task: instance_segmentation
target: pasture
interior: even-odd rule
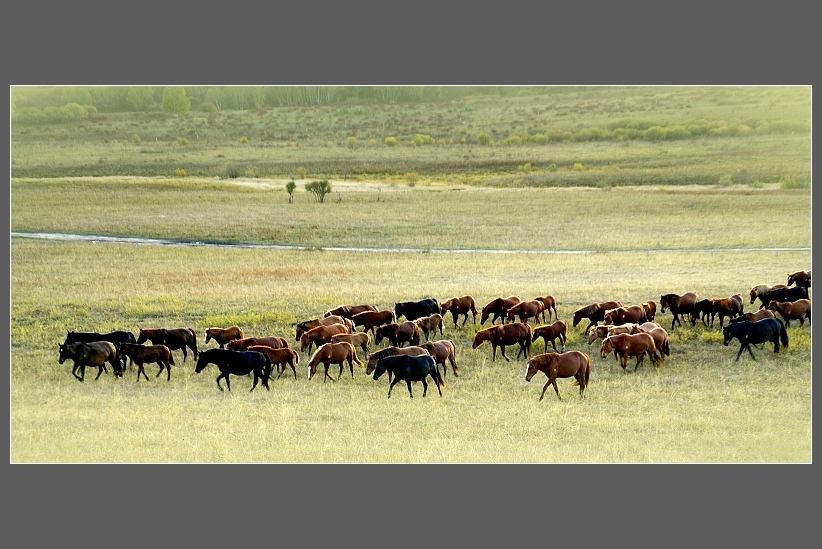
[[[510,254],[358,253],[321,250],[294,251],[59,242],[12,238],[11,381],[11,462],[586,462],[810,462],[810,329],[791,326],[788,351],[756,350],[757,362],[744,358],[734,364],[738,344],[723,348],[721,330],[689,325],[670,331],[672,356],[657,371],[646,362],[636,373],[623,374],[614,358],[600,359],[597,344],[588,347],[579,328],[569,328],[568,349],[582,350],[591,356],[591,380],[582,402],[568,380],[559,379],[562,402],[549,392],[542,403],[537,401],[544,377],[525,383],[525,360],[492,361],[488,344],[471,351],[470,342],[479,327],[469,323],[457,330],[445,323],[445,338],[455,340],[461,377],[448,373],[442,398],[430,390],[425,400],[417,383],[413,401],[402,390],[386,400],[387,380],[372,381],[356,366],[353,380],[347,370],[337,383],[306,379],[307,355],[302,354],[297,381],[287,375],[271,382],[271,391],[249,391],[251,379],[234,378],[231,394],[217,391],[214,366],[196,375],[191,357],[184,364],[178,351],[170,378],[138,382],[132,366],[121,380],[105,374],[97,381],[75,382],[67,365],[57,365],[57,346],[70,328],[99,330],[189,326],[197,331],[201,350],[206,327],[239,325],[248,336],[279,335],[293,342],[294,324],[342,303],[371,303],[386,309],[399,301],[473,295],[479,306],[500,295],[555,295],[560,318],[569,321],[574,309],[595,300],[617,299],[638,304],[672,291],[694,290],[710,298],[745,291],[757,282],[781,283],[788,273],[810,265],[811,252],[602,252],[586,254]],[[658,321],[668,329],[671,315],[658,313]],[[534,343],[534,353],[542,352],[542,342]],[[745,233],[737,232],[732,238],[745,241]]]

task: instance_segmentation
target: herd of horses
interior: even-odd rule
[[[86,366],[99,369],[95,380],[111,365],[114,375],[122,378],[127,361],[136,366],[138,382],[141,375],[148,380],[144,364],[158,364],[157,379],[165,369],[167,382],[171,380],[171,367],[176,365],[171,351],[181,350],[184,363],[191,350],[198,374],[210,364],[218,367],[217,386],[222,391],[221,379],[230,392],[229,376],[253,376],[252,392],[260,382],[267,390],[275,367],[279,378],[290,368],[296,380],[301,353],[308,353],[308,380],[315,376],[321,363],[324,368],[323,381],[341,379],[346,363],[353,379],[355,362],[376,380],[388,371],[390,397],[394,385],[404,380],[413,399],[411,382],[422,382],[424,397],[427,393],[427,379],[431,377],[441,397],[449,363],[454,375],[459,377],[454,340],[443,338],[443,320],[450,312],[455,329],[464,328],[470,317],[475,325],[481,326],[490,319],[490,327],[476,330],[472,350],[488,342],[495,362],[498,348],[505,361],[511,360],[505,353],[506,346],[518,346],[516,358],[526,359],[526,382],[541,370],[548,379],[540,396],[541,401],[550,384],[561,399],[555,379],[574,377],[582,398],[590,378],[590,356],[579,350],[566,351],[568,324],[558,317],[555,297],[548,295],[525,301],[515,295],[494,298],[479,310],[469,294],[439,302],[434,298],[396,303],[393,309],[381,309],[369,304],[338,306],[319,317],[295,324],[295,341],[300,343],[299,351],[280,336],[247,337],[240,326],[206,328],[205,344],[213,340],[219,347],[198,351],[196,332],[191,328],[140,328],[137,337],[125,330],[106,333],[68,331],[65,342],[59,345],[59,363],[73,359],[72,376],[83,382]],[[758,285],[750,288],[750,304],[760,301],[759,309],[745,314],[742,294],[703,300],[694,292],[663,294],[659,300],[659,312],[672,314],[671,331],[689,321],[713,328],[717,316],[725,347],[735,338],[741,342],[736,361],[746,349],[755,361],[751,345],[772,342],[776,353],[789,344],[786,328],[791,320],[810,321],[810,270],[789,274],[787,285]],[[601,338],[600,357],[615,356],[625,373],[630,357],[636,360],[634,372],[642,365],[646,354],[656,368],[671,354],[667,330],[656,322],[657,304],[654,300],[628,306],[617,300],[590,303],[573,311],[572,327],[588,322],[583,330],[589,346]],[[542,337],[545,352],[532,357],[532,344]],[[372,341],[377,345],[386,339],[388,346],[370,353]],[[329,371],[332,365],[340,367],[336,379]],[[366,355],[364,364],[357,355],[358,347]]]

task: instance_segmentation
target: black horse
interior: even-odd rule
[[[731,340],[735,337],[742,343],[735,361],[738,361],[743,350],[747,349],[753,359],[755,359],[749,344],[764,343],[768,341],[774,343],[774,352],[778,354],[780,346],[780,340],[784,348],[788,348],[788,335],[784,325],[781,320],[774,318],[766,318],[761,320],[753,322],[744,321],[731,324],[723,327],[724,345],[728,346]]]
[[[269,357],[262,353],[250,351],[238,351],[215,348],[200,352],[195,367],[195,373],[199,373],[209,364],[215,364],[220,371],[220,375],[216,378],[218,388],[223,391],[220,381],[221,377],[225,379],[227,388],[230,390],[229,374],[243,376],[253,372],[254,378],[251,392],[257,386],[259,378],[266,390],[270,390],[268,383],[272,369],[272,365]]]
[[[394,355],[380,359],[376,364],[373,379],[377,380],[386,370],[395,377],[389,386],[388,399],[394,386],[400,381],[405,380],[408,388],[410,397],[413,398],[411,381],[421,381],[424,387],[423,398],[427,393],[428,386],[425,378],[430,375],[436,384],[440,396],[442,396],[441,388],[444,384],[434,358],[429,355],[412,356],[404,355]]]
[[[121,343],[127,343],[136,344],[136,337],[129,331],[118,331],[107,332],[109,333],[85,332],[80,332],[68,331],[63,345],[76,342],[90,343],[100,341],[106,341],[112,343],[117,346]],[[125,360],[127,359],[123,358],[123,369],[126,365]],[[130,363],[133,365],[133,361]]]
[[[762,302],[762,308],[767,308],[770,301],[786,302],[790,302],[802,299],[809,299],[809,294],[807,288],[800,286],[796,286],[788,288],[779,288],[772,290],[762,298],[760,298]]]
[[[401,316],[405,316],[408,321],[413,321],[423,317],[429,316],[435,313],[440,313],[440,307],[436,299],[432,298],[428,298],[417,302],[407,302],[395,303],[395,315],[398,320]]]

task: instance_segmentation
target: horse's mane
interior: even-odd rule
[[[392,356],[398,354],[394,347],[388,347],[388,348],[380,350],[370,355],[369,358],[379,360],[387,356]]]

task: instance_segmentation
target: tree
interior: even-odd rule
[[[305,184],[305,189],[310,192],[314,194],[318,202],[323,203],[325,196],[331,192],[331,184],[326,179],[321,181],[315,181]]]
[[[293,203],[293,193],[296,187],[296,183],[294,181],[290,181],[286,184],[285,189],[289,195],[289,203]]]
[[[162,98],[162,110],[168,114],[177,114],[184,115],[190,110],[190,102],[186,95],[185,88],[178,86],[173,86],[164,88]]]

